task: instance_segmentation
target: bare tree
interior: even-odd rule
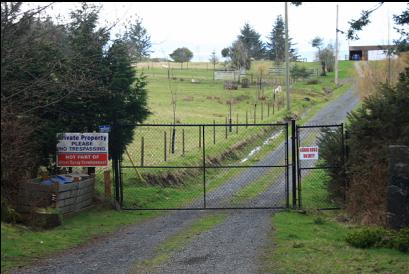
[[[321,50],[318,56],[317,56],[321,63],[322,67],[322,71],[321,75],[324,76],[326,75],[326,72],[331,72],[334,70],[335,58],[334,49],[332,45],[328,43],[327,47]]]
[[[173,116],[173,121],[172,140],[171,146],[172,148],[172,155],[175,151],[175,145],[176,139],[175,141],[176,135],[176,115],[177,99],[177,95],[178,89],[177,85],[173,85],[171,79],[168,79],[168,85],[171,96],[171,101]]]
[[[217,56],[215,51],[213,51],[211,55],[209,60],[211,63],[212,65],[213,63],[213,79],[214,81],[214,77],[215,67],[219,60]]]

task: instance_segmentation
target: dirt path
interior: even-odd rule
[[[271,218],[274,211],[270,210],[235,210],[229,211],[225,221],[195,237],[192,241],[170,255],[170,259],[156,265],[148,272],[159,273],[257,273],[259,263],[258,258],[263,246],[267,241],[268,232],[272,229]],[[70,250],[57,257],[45,260],[33,267],[20,270],[12,273],[132,273],[132,267],[145,260],[154,258],[156,254],[155,248],[177,233],[181,233],[196,220],[205,216],[209,213],[205,211],[178,211],[146,221],[143,223],[122,229],[110,237],[82,247]],[[357,94],[351,89],[330,103],[309,120],[307,124],[314,124],[341,123],[345,118],[347,113],[355,107],[359,100]],[[283,185],[276,184],[250,203],[260,205],[272,198],[270,194],[274,193],[279,201],[285,196]],[[239,176],[243,185],[256,179],[260,176],[260,172],[245,169]],[[278,160],[277,152],[273,151],[260,161],[273,162]],[[241,187],[229,182],[221,187],[231,189],[231,193],[238,191]],[[217,196],[218,190],[213,195]]]

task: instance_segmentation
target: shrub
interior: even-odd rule
[[[303,79],[308,78],[311,74],[311,72],[307,70],[304,66],[298,66],[297,64],[291,68],[290,72],[291,76],[293,79],[297,79],[301,78]]]
[[[321,225],[325,223],[325,219],[322,217],[320,216],[318,216],[314,218],[314,224]]]
[[[328,173],[330,179],[327,183],[328,191],[331,199],[336,201],[340,205],[344,200],[346,188],[345,185],[346,184],[345,177],[346,177],[344,165],[343,148],[342,128],[338,128],[337,130],[333,131],[328,128],[324,128],[321,134],[318,138],[318,143],[320,154],[320,156],[323,161],[320,165],[335,167],[340,167],[338,168],[332,168],[327,170],[327,175]]]
[[[409,251],[409,227],[405,228],[402,228],[393,239],[393,248],[398,249],[399,251],[408,253]]]
[[[320,83],[318,79],[310,79],[312,80],[308,80],[307,83],[308,85],[312,85],[319,84]]]
[[[348,233],[345,240],[352,246],[359,248],[369,248],[373,247],[392,248],[396,249],[402,252],[409,252],[409,228],[404,228],[399,231],[387,230],[383,228],[375,227],[358,230]]]
[[[352,233],[347,234],[346,238],[346,242],[353,246],[358,248],[362,248],[379,247],[382,242],[383,242],[383,238],[385,237],[386,233],[385,229],[381,228],[367,228],[361,230],[350,232]]]

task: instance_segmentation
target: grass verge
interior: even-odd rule
[[[7,271],[14,267],[23,266],[35,262],[35,261],[51,254],[55,254],[63,250],[80,245],[90,240],[107,235],[112,232],[125,225],[138,223],[153,217],[158,216],[161,212],[142,211],[144,212],[128,211],[115,211],[111,209],[101,208],[95,208],[88,211],[82,212],[70,218],[66,218],[61,226],[51,230],[39,231],[34,231],[22,226],[17,226],[1,223],[1,269],[2,273]]]
[[[314,208],[320,208],[334,205],[329,201],[325,185],[326,173],[316,170],[307,175],[303,181],[303,204],[308,207],[307,214],[301,214],[297,212],[280,212],[273,216],[273,225],[275,229],[270,236],[271,242],[262,257],[262,273],[406,273],[409,268],[409,255],[392,249],[381,248],[361,249],[352,247],[345,242],[346,235],[355,227],[346,223],[341,223],[336,220],[343,214],[339,211],[321,212],[310,210]]]
[[[270,247],[262,258],[263,262],[263,273],[381,273],[406,273],[409,268],[409,256],[396,250],[382,248],[360,249],[349,246],[345,241],[346,234],[351,230],[347,225],[338,223],[334,219],[334,212],[330,213],[326,213],[325,217],[312,214],[310,215],[304,215],[294,212],[282,212],[274,215],[273,220],[273,224],[275,228],[275,233],[271,235],[271,242]]]

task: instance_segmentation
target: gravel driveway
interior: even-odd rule
[[[258,273],[258,258],[264,244],[269,242],[267,238],[268,233],[272,228],[271,218],[274,211],[270,210],[230,210],[228,216],[224,222],[197,236],[193,241],[171,255],[171,259],[161,265],[156,266],[153,272],[158,273]],[[29,268],[17,270],[12,273],[127,273],[132,265],[155,256],[155,247],[170,237],[188,227],[196,220],[208,214],[206,211],[196,210],[198,211],[184,211],[170,212],[163,216],[148,220],[142,223],[124,228],[115,233],[111,236],[81,247],[75,248],[67,251],[57,257],[46,259]],[[347,113],[355,107],[359,100],[354,90],[350,89],[316,114],[306,124],[331,124],[343,122]],[[256,199],[251,202],[252,204],[263,205],[267,199],[271,199],[270,193],[283,196],[284,187],[279,183],[274,185]],[[261,175],[256,172],[244,170],[239,176],[243,176],[243,182],[256,179]],[[272,152],[261,161],[272,161],[276,160],[275,152]],[[222,187],[230,187],[226,185]]]

